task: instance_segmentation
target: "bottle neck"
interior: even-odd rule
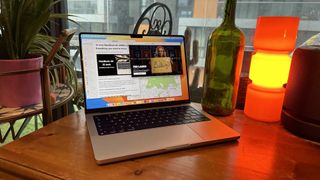
[[[224,17],[222,24],[223,25],[235,25],[235,13],[237,0],[227,0],[225,8],[225,12]]]

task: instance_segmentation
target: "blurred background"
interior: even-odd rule
[[[70,28],[77,28],[79,33],[80,31],[93,32],[133,33],[134,27],[140,16],[147,7],[155,2],[161,2],[165,4],[170,8],[173,18],[173,25],[172,34],[176,34],[183,35],[186,28],[190,26],[192,33],[192,40],[197,39],[199,42],[199,61],[196,66],[203,67],[205,59],[207,38],[214,28],[220,25],[224,14],[224,10],[225,0],[67,0],[63,6],[63,11],[76,16],[72,18],[77,21],[79,25],[69,22],[66,26]],[[316,0],[238,0],[236,12],[236,25],[242,29],[246,36],[246,51],[252,51],[252,41],[256,24],[256,18],[259,16],[300,16],[300,23],[297,41],[297,46],[301,44],[313,35],[319,33],[320,27],[320,1]],[[76,63],[77,71],[81,70],[79,58],[79,54],[77,53],[78,39],[77,35],[71,40],[71,55],[75,56],[74,59]]]

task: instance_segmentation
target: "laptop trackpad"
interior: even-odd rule
[[[101,160],[110,159],[128,156],[133,156],[136,154],[140,154],[153,152],[157,151],[158,152],[162,150],[174,149],[176,147],[181,147],[198,142],[202,140],[199,136],[186,125],[180,125],[176,126],[172,126],[157,128],[129,132],[103,136],[93,136],[92,141],[94,148],[96,160]]]

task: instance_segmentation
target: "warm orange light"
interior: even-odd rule
[[[253,45],[256,50],[262,49],[272,51],[283,51],[290,52],[295,48],[295,44],[298,30],[299,21],[299,17],[289,16],[260,16],[257,20],[256,28]]]
[[[281,117],[282,103],[283,105],[285,89],[283,88],[274,89],[264,88],[259,87],[252,84],[248,84],[247,92],[245,104],[245,114],[251,118],[262,121],[268,122],[272,122],[279,121]]]
[[[287,83],[289,71],[290,69],[291,59],[288,54],[294,49],[298,28],[299,17],[262,16],[257,19],[257,26],[253,45],[256,50],[254,55],[252,56],[249,77],[252,81],[252,84],[249,84],[247,90],[244,112],[247,116],[257,120],[271,122],[280,120],[281,111],[284,98],[285,88],[282,86]]]
[[[270,88],[281,88],[287,81],[290,68],[291,59],[288,54],[280,54],[262,53],[258,52],[252,56],[249,77],[252,81],[252,83],[258,86]]]

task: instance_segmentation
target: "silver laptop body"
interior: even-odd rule
[[[103,164],[181,149],[234,140],[240,137],[238,133],[208,114],[200,110],[194,104],[190,103],[190,99],[188,85],[187,64],[185,56],[184,41],[183,36],[156,36],[101,33],[80,33],[79,37],[80,43],[81,57],[83,77],[84,83],[86,119],[94,154],[97,164]],[[99,133],[94,117],[103,115],[134,111],[139,111],[152,109],[171,108],[179,106],[191,106],[199,111],[211,120],[198,122],[153,128],[110,134]]]

